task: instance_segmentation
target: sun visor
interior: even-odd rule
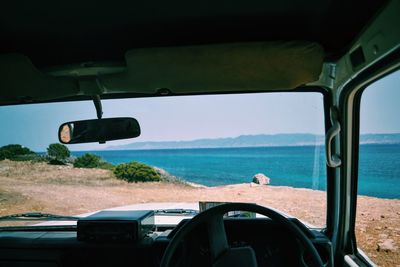
[[[19,54],[4,54],[0,56],[0,94],[1,104],[5,104],[24,103],[46,101],[66,97],[75,96],[79,93],[79,89],[78,85],[73,78],[67,77],[54,77],[45,74],[36,69],[30,60],[26,56]]]
[[[0,54],[0,105],[61,100],[78,96],[106,95],[120,93],[154,95],[172,92],[172,94],[182,94],[265,91],[284,89],[293,89],[305,84],[318,80],[322,67],[324,55],[322,47],[316,43],[306,42],[258,42],[254,43],[245,43],[173,47],[147,48],[130,50],[126,54],[126,67],[120,67],[110,66],[102,68],[84,68],[80,66],[71,69],[65,66],[60,67],[62,71],[54,72],[40,72],[26,56],[18,54]]]
[[[322,47],[316,43],[306,42],[258,42],[254,43],[243,43],[208,45],[180,47],[171,47],[136,49],[128,51],[126,55],[127,70],[123,73],[106,76],[100,79],[107,92],[129,92],[155,94],[160,89],[167,89],[176,94],[246,91],[264,91],[282,89],[291,89],[318,80],[323,65],[324,53]]]

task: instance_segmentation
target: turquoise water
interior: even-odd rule
[[[360,148],[359,171],[359,188],[358,190],[360,194],[385,198],[400,198],[400,144],[395,145],[361,145]]]
[[[253,176],[258,173],[263,173],[269,177],[272,185],[278,185],[325,190],[326,186],[326,172],[324,151],[323,147],[303,146],[295,147],[268,147],[234,148],[181,149],[151,150],[95,151],[91,152],[103,157],[106,161],[116,164],[132,161],[137,161],[162,168],[174,175],[191,182],[203,184],[209,186],[250,182]],[[400,145],[362,145],[360,157],[360,175],[359,194],[387,198],[400,198]],[[72,152],[76,157],[86,152]]]

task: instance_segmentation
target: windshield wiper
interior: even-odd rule
[[[155,210],[155,215],[181,215],[185,216],[190,215],[197,215],[198,213],[198,211],[191,209],[162,209],[158,210]]]
[[[31,213],[13,214],[0,217],[0,221],[20,221],[27,220],[25,221],[36,220],[61,220],[66,221],[68,220],[75,221],[79,219],[79,217],[60,215],[52,214],[37,212],[29,212]]]

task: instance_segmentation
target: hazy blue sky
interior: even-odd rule
[[[323,134],[323,110],[322,95],[315,93],[274,93],[267,94],[228,95],[150,98],[117,100],[107,100],[103,102],[104,117],[129,116],[136,117],[141,125],[142,133],[141,137],[129,140],[109,142],[105,145],[96,144],[74,145],[68,146],[72,150],[101,149],[107,146],[142,141],[188,140],[202,138],[233,137],[245,134],[308,133]],[[18,143],[37,151],[44,151],[48,144],[58,142],[57,133],[60,124],[67,121],[95,118],[95,109],[93,103],[89,101],[82,102],[27,105],[0,107],[0,122],[2,126],[0,133],[0,146],[12,143]],[[362,109],[362,133],[389,133],[400,132],[400,108],[398,104],[400,97],[400,73],[396,73],[373,85],[364,95]]]

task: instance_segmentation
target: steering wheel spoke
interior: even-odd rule
[[[224,223],[223,218],[223,214],[215,214],[208,222],[207,220],[207,225],[209,244],[212,262],[213,262],[221,255],[229,249]]]

